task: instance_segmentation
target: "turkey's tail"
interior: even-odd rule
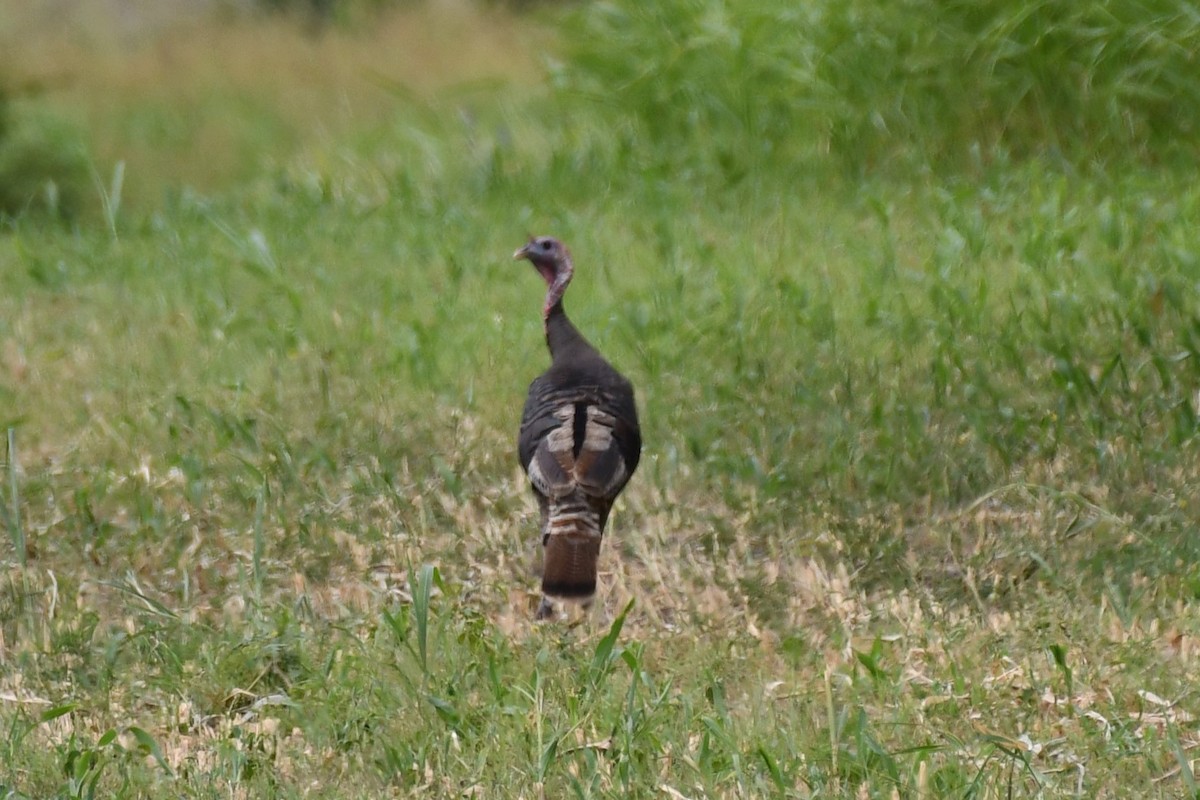
[[[588,603],[596,592],[597,562],[602,538],[603,518],[607,515],[597,506],[597,502],[580,492],[575,492],[568,496],[551,502],[544,538],[544,563],[542,585],[543,594],[548,598]]]

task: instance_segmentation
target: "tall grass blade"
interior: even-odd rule
[[[415,579],[410,576],[410,583],[413,587],[412,614],[417,636],[418,656],[423,674],[428,674],[428,637],[430,602],[434,583],[441,584],[440,574],[435,566],[427,564],[422,566]]]
[[[254,537],[252,559],[252,567],[255,597],[256,601],[261,605],[263,585],[263,559],[265,552],[265,542],[264,523],[266,500],[268,489],[265,479],[256,496],[253,532]]]
[[[1187,789],[1187,796],[1193,798],[1200,797],[1197,782],[1191,761],[1179,740],[1177,729],[1173,725],[1170,730],[1169,740],[1178,765],[1180,775],[1184,785]]]
[[[106,225],[113,240],[118,241],[117,222],[120,209],[123,189],[125,170],[125,163],[122,159],[115,165],[109,185],[105,186],[98,172],[93,168],[92,173],[93,181],[100,199],[102,212]]]
[[[1068,662],[1067,656],[1068,652],[1066,646],[1058,643],[1049,645],[1049,650],[1056,665],[1063,676],[1065,686],[1068,709],[1070,713],[1074,713],[1073,671]]]
[[[550,766],[552,764],[557,753],[561,737],[555,736],[551,740],[542,750],[539,758],[537,774],[539,781],[544,781]]]
[[[131,726],[126,729],[135,739],[140,749],[146,754],[150,755],[154,760],[170,777],[174,775],[169,765],[166,761],[159,746],[153,737],[144,729],[137,726]]]
[[[115,240],[117,236],[116,226],[121,206],[125,173],[125,161],[120,159],[114,167],[113,173],[110,183],[108,194],[107,214],[106,214],[109,230]]]
[[[27,564],[27,554],[25,536],[20,517],[20,497],[16,441],[15,428],[10,426],[7,430],[7,462],[9,482],[9,508],[6,518],[10,536],[18,564],[24,568]]]
[[[133,572],[129,570],[123,580],[113,581],[98,581],[99,585],[110,587],[139,601],[143,604],[146,611],[155,616],[174,621],[178,621],[179,617],[175,612],[158,601],[146,595],[140,586]]]
[[[604,677],[611,669],[612,664],[619,653],[614,654],[615,647],[628,614],[633,607],[635,601],[632,597],[624,608],[612,622],[609,630],[596,646],[592,660],[590,669],[593,685]]]

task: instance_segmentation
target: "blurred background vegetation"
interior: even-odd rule
[[[1139,2],[933,2],[925,0],[745,4],[672,0],[650,5],[618,2],[583,4],[565,28],[562,86],[593,96],[628,116],[649,136],[679,154],[713,151],[722,164],[785,155],[832,153],[860,171],[897,157],[933,166],[962,165],[973,157],[1058,155],[1076,163],[1124,156],[1163,157],[1166,152],[1193,157],[1200,110],[1200,87],[1191,79],[1200,45],[1195,5],[1174,0]],[[689,146],[700,131],[733,150]]]
[[[962,169],[997,159],[1048,157],[1079,166],[1132,159],[1147,162],[1194,160],[1200,113],[1200,86],[1194,79],[1200,47],[1200,20],[1193,5],[1182,0],[1109,0],[1089,4],[987,0],[983,2],[767,2],[748,4],[678,0],[649,4],[622,2],[422,2],[415,0],[211,0],[195,3],[60,2],[28,4],[6,0],[0,30],[6,48],[0,67],[0,210],[11,216],[27,209],[70,218],[92,199],[93,166],[138,156],[158,161],[150,174],[207,185],[246,175],[264,159],[339,124],[338,105],[373,120],[362,99],[363,87],[423,89],[426,101],[473,74],[533,77],[540,66],[551,71],[557,131],[586,114],[601,114],[604,138],[635,147],[646,162],[737,178],[754,169],[821,167],[831,158],[858,173],[898,168]],[[433,18],[452,28],[495,15],[498,6],[530,15],[524,24],[506,18],[491,38],[479,31],[448,55]],[[528,34],[519,44],[500,41],[515,23]],[[330,75],[305,71],[331,60],[344,63]],[[279,70],[303,72],[284,93]],[[225,54],[220,64],[202,62],[213,46]],[[308,38],[291,50],[289,28]],[[148,170],[133,169],[135,195]],[[399,54],[381,46],[397,34]],[[405,80],[387,83],[400,66]],[[122,109],[135,95],[148,101]]]

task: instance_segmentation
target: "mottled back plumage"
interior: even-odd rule
[[[533,239],[513,256],[530,260],[548,285],[543,315],[552,365],[529,386],[518,439],[518,456],[539,502],[544,553],[542,590],[544,595],[537,618],[545,618],[552,613],[551,599],[568,599],[589,603],[595,592],[599,549],[609,513],[615,500],[637,467],[641,445],[633,388],[574,327],[562,309],[562,296],[573,275],[573,264],[566,248],[555,239],[544,237]]]

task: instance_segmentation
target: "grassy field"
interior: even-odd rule
[[[963,142],[964,158],[890,157],[875,143],[866,169],[852,157],[865,133],[789,138],[776,105],[734,110],[721,77],[771,93],[774,65],[734,59],[742,71],[699,68],[740,21],[704,16],[703,35],[646,73],[685,89],[703,124],[634,113],[670,101],[613,66],[612,103],[599,96],[598,33],[634,24],[618,17],[519,16],[438,2],[317,36],[289,19],[207,16],[104,39],[48,34],[37,16],[11,15],[5,35],[13,125],[64,124],[81,133],[93,170],[77,217],[59,221],[35,198],[0,231],[0,611],[0,797],[714,797],[1196,797],[1193,763],[1200,741],[1200,455],[1200,185],[1192,162],[1156,150],[1126,154],[1118,136],[1089,153]],[[530,232],[563,237],[578,263],[567,306],[575,322],[637,386],[647,450],[604,542],[598,610],[536,625],[536,509],[515,458],[515,435],[526,386],[545,365],[539,277],[508,257]],[[745,28],[752,53],[772,55],[771,28]]]

